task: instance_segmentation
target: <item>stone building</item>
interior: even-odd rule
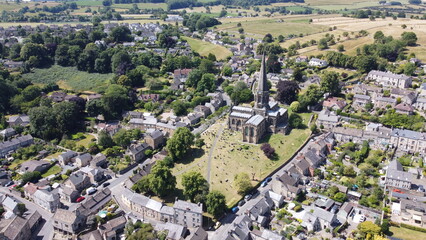
[[[228,127],[235,131],[242,131],[243,135],[243,142],[258,143],[263,136],[267,133],[281,133],[285,134],[288,128],[288,114],[287,110],[278,106],[278,103],[269,100],[269,91],[267,83],[266,64],[265,56],[263,56],[259,79],[256,92],[254,93],[255,97],[255,106],[252,108],[248,107],[234,106],[228,120]]]

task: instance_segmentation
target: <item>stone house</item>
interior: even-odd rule
[[[402,89],[410,87],[412,82],[412,77],[407,76],[403,74],[395,74],[391,72],[385,72],[373,70],[368,73],[368,74],[366,78],[367,80],[371,80],[375,81],[377,85],[380,85],[384,87],[389,87],[402,88]]]
[[[56,190],[50,191],[43,189],[39,189],[33,194],[33,198],[34,203],[47,210],[50,212],[55,212],[58,208],[60,205],[60,198],[58,193]]]
[[[80,192],[91,185],[89,177],[85,174],[81,172],[78,172],[71,174],[69,178],[64,184],[75,190],[79,192]]]
[[[107,159],[105,155],[101,153],[99,153],[95,155],[90,163],[90,166],[94,168],[99,167],[106,167],[107,165]]]
[[[34,140],[32,136],[30,135],[26,135],[18,137],[0,143],[0,157],[4,157],[8,154],[22,147],[26,147],[34,143]]]
[[[72,151],[68,151],[66,152],[65,152],[58,156],[58,160],[60,165],[63,166],[67,165],[72,159],[78,155],[76,152]]]
[[[163,145],[164,145],[165,141],[165,137],[163,133],[162,132],[158,130],[155,130],[150,133],[146,134],[144,139],[147,144],[153,149],[157,149]]]
[[[360,110],[365,109],[367,104],[370,103],[371,103],[371,97],[367,95],[363,95],[357,94],[355,96],[354,94],[353,100],[352,107],[357,110]]]
[[[76,164],[79,168],[84,167],[88,165],[89,165],[90,161],[91,161],[92,157],[89,153],[83,153],[85,154],[78,155],[75,159]]]
[[[332,129],[336,127],[339,123],[340,119],[340,116],[336,115],[335,113],[328,110],[329,109],[323,109],[319,114],[317,120],[317,125],[318,127],[322,127],[325,129]]]
[[[59,190],[59,195],[62,200],[66,201],[72,203],[70,202],[75,202],[76,200],[79,196],[79,191],[78,191],[67,185],[63,185]]]
[[[395,107],[397,102],[396,99],[389,97],[377,97],[374,102],[374,107],[377,108],[381,108],[386,109],[389,105],[391,108]]]
[[[30,124],[30,120],[29,116],[25,115],[21,115],[17,116],[13,116],[9,117],[8,121],[7,121],[10,127],[18,126],[22,126],[25,127],[29,125]]]
[[[395,106],[396,113],[398,113],[408,115],[412,115],[414,112],[414,107],[409,104],[405,103],[401,103]]]
[[[70,211],[62,209],[58,209],[53,216],[53,227],[55,231],[58,231],[64,234],[73,235],[77,233],[85,226],[85,222],[86,218],[81,214],[77,211]]]
[[[38,172],[43,173],[48,170],[51,166],[50,162],[41,160],[29,160],[31,161],[27,161],[21,164],[21,166],[18,171],[21,174],[23,174],[27,172],[33,172],[37,171]]]
[[[317,67],[321,68],[326,67],[328,66],[328,62],[326,60],[322,60],[317,58],[311,58],[311,59],[308,64],[311,67]]]
[[[335,97],[330,97],[332,98],[327,98],[327,99],[323,101],[323,107],[326,108],[334,110],[342,110],[346,105],[346,101],[343,99],[342,99]]]
[[[151,147],[146,143],[138,143],[136,144],[131,144],[127,149],[125,153],[125,155],[130,156],[131,160],[132,160],[135,162],[141,162],[145,157],[145,151],[151,149]]]
[[[296,197],[302,190],[299,186],[300,176],[296,174],[290,174],[286,172],[280,176],[276,176],[276,178],[274,178],[273,177],[271,187],[272,185],[272,191],[283,196],[288,199],[292,199]]]
[[[406,189],[411,189],[412,178],[413,178],[412,174],[404,171],[402,166],[400,162],[398,160],[394,160],[389,163],[389,164],[387,168],[386,175],[385,183],[387,186]]]
[[[200,203],[196,204],[185,201],[180,200],[176,200],[173,206],[173,208],[175,212],[175,223],[186,227],[193,228],[201,227],[202,225],[203,219],[202,212],[203,214],[202,208],[202,204]]]

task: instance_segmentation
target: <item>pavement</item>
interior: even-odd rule
[[[214,151],[217,143],[222,134],[224,128],[226,124],[227,123],[222,123],[224,124],[221,124],[220,128],[217,133],[210,149],[208,157],[207,172],[207,179],[206,179],[209,184],[210,184],[211,165],[211,163]]]

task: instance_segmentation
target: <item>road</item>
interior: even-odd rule
[[[27,209],[28,209],[28,212],[32,213],[36,211],[38,211],[41,215],[45,222],[41,229],[38,233],[36,239],[51,240],[53,237],[53,227],[52,222],[53,214],[34,203],[27,200],[18,195],[14,192],[11,193],[8,188],[4,187],[0,187],[0,192],[8,195],[25,204]]]

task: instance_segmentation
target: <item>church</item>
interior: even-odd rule
[[[262,57],[261,67],[256,92],[254,92],[255,100],[255,104],[253,108],[249,107],[235,106],[233,107],[229,116],[228,125],[229,129],[236,131],[242,131],[243,135],[243,141],[250,143],[258,143],[266,133],[281,133],[286,134],[288,127],[288,113],[287,109],[281,108],[279,107],[277,102],[271,100],[270,102],[269,89],[267,82],[266,63],[265,56]]]

